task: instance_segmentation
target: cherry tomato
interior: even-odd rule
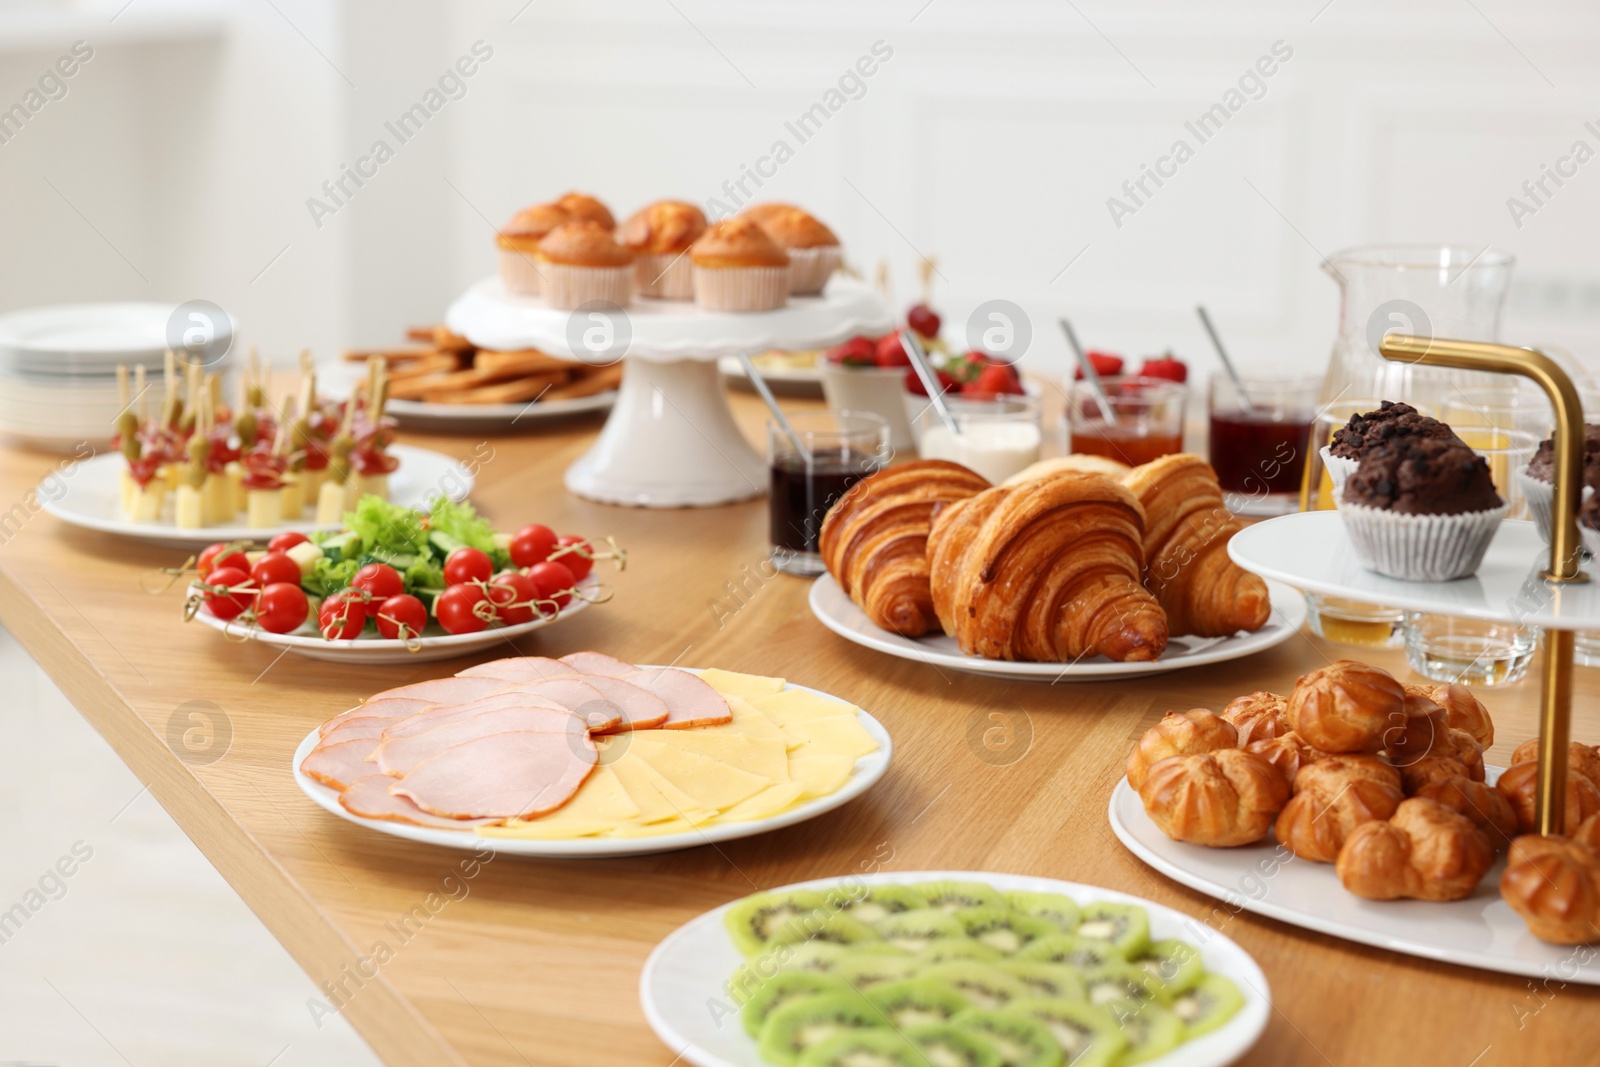
[[[552,561],[548,561],[535,565],[526,571],[527,578],[531,579],[538,591],[538,599],[545,601],[553,601],[558,608],[563,608],[571,601],[571,591],[575,583],[571,570],[563,563]]]
[[[333,594],[323,601],[318,613],[318,625],[323,637],[329,640],[350,640],[360,636],[365,626],[369,605],[363,594],[357,590],[346,589]]]
[[[447,587],[470,582],[487,582],[493,574],[493,564],[488,555],[479,549],[469,546],[455,549],[447,558],[443,568],[444,577]]]
[[[220,542],[208,546],[200,555],[198,561],[198,571],[202,578],[208,577],[216,567],[235,568],[248,574],[251,568],[247,558],[236,542]]]
[[[558,540],[558,545],[567,551],[559,551],[552,560],[567,568],[575,582],[580,581],[591,572],[593,564],[593,546],[585,539],[577,535],[563,535]]]
[[[369,563],[359,570],[350,583],[351,587],[369,593],[373,602],[381,602],[404,591],[403,581],[400,575],[394,568],[382,563]]]
[[[291,548],[302,543],[306,543],[309,539],[306,535],[297,531],[286,531],[275,536],[268,542],[268,550],[274,552],[286,552]]]
[[[494,615],[494,609],[484,586],[467,584],[449,586],[437,598],[434,605],[434,613],[441,626],[450,634],[472,633],[484,630]]]
[[[537,616],[549,613],[549,605],[539,605],[540,596],[538,583],[523,573],[516,571],[510,571],[496,577],[489,587],[489,594],[502,622],[509,626],[530,622]]]
[[[399,594],[385,600],[373,614],[380,636],[389,639],[408,640],[419,635],[427,623],[427,612],[421,600],[410,594]]]
[[[231,566],[213,568],[204,580],[210,588],[205,591],[204,596],[207,611],[215,617],[225,621],[235,619],[250,606],[251,592],[231,592],[249,585],[250,579],[245,570]]]
[[[557,544],[558,540],[554,531],[549,527],[538,524],[530,524],[517,531],[511,543],[510,553],[513,564],[519,568],[528,567],[546,560]]]
[[[282,552],[271,551],[262,556],[251,569],[251,577],[259,587],[264,588],[270,584],[285,583],[299,584],[301,576],[300,568],[297,563]]]
[[[308,599],[305,593],[297,583],[280,582],[265,586],[259,594],[255,607],[257,622],[260,627],[268,632],[281,634],[290,632],[306,621],[309,608]]]

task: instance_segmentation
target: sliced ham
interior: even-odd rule
[[[394,795],[389,791],[395,780],[383,774],[374,774],[356,780],[340,795],[339,802],[346,810],[361,817],[399,822],[426,827],[461,830],[497,821],[492,819],[472,819],[460,820],[444,818],[426,812],[404,797]]]
[[[365,702],[328,719],[318,727],[320,736],[325,737],[336,727],[355,718],[378,717],[393,719],[403,718],[430,705],[431,701],[409,698],[392,698]]]
[[[497,679],[473,677],[442,677],[415,683],[382,692],[369,699],[368,704],[397,698],[420,699],[430,704],[459,704],[485,696],[505,686],[505,682]]]
[[[569,744],[594,750],[586,725],[574,715],[562,709],[521,707],[504,708],[453,721],[417,735],[384,740],[377,746],[371,761],[386,776],[401,777],[418,764],[441,754],[455,745],[490,735],[518,731],[562,734],[569,738]]]
[[[494,696],[516,694],[537,696],[564,706],[581,719],[594,731],[604,731],[616,728],[625,718],[624,712],[595,686],[590,677],[569,676],[509,685]]]
[[[383,732],[384,740],[417,736],[452,722],[468,719],[483,713],[510,708],[544,708],[572,714],[566,705],[540,695],[524,693],[498,693],[461,704],[434,706],[390,725]],[[611,717],[612,722],[620,721],[620,713]]]
[[[561,662],[568,664],[571,669],[581,674],[594,675],[623,676],[635,672],[638,668],[608,655],[592,651],[583,651],[561,657]]]
[[[594,770],[598,756],[594,750],[573,746],[563,734],[520,731],[486,736],[454,746],[438,756],[418,764],[391,788],[396,795],[406,797],[428,812],[447,818],[500,818],[541,816],[564,805]]]
[[[669,710],[669,716],[660,728],[677,729],[726,724],[732,721],[732,713],[725,699],[714,689],[694,674],[674,668],[653,668],[633,671],[623,679],[648,690],[665,702]]]
[[[457,673],[456,677],[471,677],[490,678],[508,682],[534,681],[544,678],[566,676],[576,673],[573,667],[558,660],[545,657],[508,657],[477,665]]]
[[[372,774],[374,768],[366,761],[378,744],[377,739],[359,739],[332,744],[319,744],[303,759],[300,770],[306,775],[332,788],[342,791],[358,779]]]
[[[384,730],[397,719],[380,716],[362,716],[352,718],[338,724],[323,734],[319,745],[326,746],[343,742],[365,739],[380,739]]]
[[[670,716],[670,708],[662,698],[623,678],[603,675],[584,676],[585,683],[597,690],[622,713],[622,721],[614,727],[593,730],[597,733],[618,732],[637,729],[648,729],[662,726]]]

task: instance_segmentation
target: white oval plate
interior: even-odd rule
[[[119,453],[111,452],[81,462],[70,476],[56,476],[65,487],[39,485],[38,495],[44,509],[68,524],[161,544],[191,547],[232,540],[266,541],[280,532],[294,530],[305,532],[340,529],[342,524],[320,525],[308,520],[286,522],[274,527],[259,529],[237,524],[180,529],[172,523],[172,501],[167,501],[160,522],[136,524],[121,517],[121,475],[127,463]],[[389,500],[394,503],[424,509],[429,500],[442,494],[456,501],[466,498],[473,487],[474,477],[461,463],[441,453],[398,443],[389,450],[401,463],[389,479]]]
[[[299,766],[321,737],[318,729],[311,730],[294,753],[292,768],[296,784],[319,806],[345,820],[388,835],[422,843],[471,850],[487,847],[501,854],[548,858],[592,858],[643,855],[684,849],[757,835],[807,821],[850,802],[877,782],[889,768],[893,746],[886,728],[867,712],[858,710],[859,722],[880,748],[859,758],[849,777],[836,792],[817,798],[766,819],[707,826],[683,833],[640,838],[594,838],[552,841],[486,837],[472,832],[437,829],[357,816],[340,805],[337,791],[302,774]],[[835,700],[827,693],[790,683],[785,690],[802,690]],[[698,675],[699,669],[683,668]]]
[[[1581,965],[1573,947],[1548,944],[1535,938],[1497,891],[1505,859],[1501,855],[1470,897],[1455,902],[1369,901],[1344,890],[1332,866],[1299,859],[1273,841],[1236,848],[1210,848],[1171,840],[1149,819],[1137,794],[1123,777],[1112,791],[1108,818],[1117,837],[1133,854],[1158,871],[1191,888],[1250,911],[1309,930],[1408,955],[1516,975],[1540,977],[1558,973],[1562,980],[1600,986],[1600,959]],[[1492,783],[1501,772],[1490,767],[1487,778]]]
[[[942,634],[913,639],[879,629],[828,574],[817,578],[808,597],[813,614],[831,630],[850,641],[881,652],[938,667],[1001,678],[1039,680],[1053,682],[1137,678],[1240,658],[1278,645],[1293,636],[1307,620],[1303,595],[1277,581],[1267,580],[1272,609],[1268,623],[1259,631],[1223,638],[1173,637],[1161,657],[1151,662],[1119,663],[1100,657],[1072,663],[1048,663],[990,660],[962,653],[954,639]]]
[[[678,1056],[697,1067],[772,1067],[757,1053],[756,1042],[743,1030],[736,1008],[722,989],[744,958],[733,945],[722,923],[731,903],[697,917],[667,936],[648,957],[640,977],[640,996],[645,1017],[656,1034]],[[924,871],[867,874],[857,878],[868,885],[903,884],[926,881],[953,880],[984,882],[1001,891],[1035,891],[1066,895],[1081,904],[1103,901],[1137,905],[1147,910],[1152,939],[1182,938],[1199,947],[1206,969],[1233,980],[1246,1002],[1225,1025],[1147,1063],[1149,1067],[1217,1067],[1234,1062],[1258,1041],[1272,1012],[1268,980],[1250,955],[1226,936],[1208,929],[1202,942],[1195,935],[1197,920],[1149,900],[1094,886],[1029,876],[983,872]],[[772,891],[827,888],[843,881],[835,877],[788,885]]]
[[[534,401],[504,404],[452,404],[392,399],[386,402],[385,411],[396,418],[402,427],[437,430],[458,428],[476,431],[521,428],[543,422],[584,414],[609,411],[615,405],[617,390],[608,390],[591,396],[545,401]],[[320,369],[332,385],[346,389],[365,376],[365,363],[341,363]]]

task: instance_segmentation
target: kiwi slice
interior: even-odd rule
[[[869,988],[864,994],[868,1002],[882,1013],[885,1023],[901,1030],[928,1023],[945,1022],[969,1006],[968,1001],[948,984],[935,978],[914,977],[880,983]]]
[[[736,968],[725,988],[734,1001],[742,1005],[758,992],[771,978],[780,973],[799,972],[819,974],[829,971],[845,955],[846,950],[841,946],[820,942],[810,942],[798,945],[776,945],[747,960]]]
[[[890,915],[874,924],[874,928],[884,942],[911,953],[919,952],[936,939],[965,938],[965,927],[952,915],[929,907]]]
[[[1045,919],[1055,924],[1064,933],[1075,932],[1080,920],[1080,908],[1072,899],[1058,894],[1024,891],[1014,891],[1006,894],[1006,901],[1013,910],[1033,917]]]
[[[929,942],[916,956],[919,962],[930,965],[957,961],[997,962],[1003,958],[999,951],[988,945],[961,936],[935,939]]]
[[[1176,1014],[1153,1001],[1112,1001],[1102,1007],[1117,1024],[1128,1045],[1118,1062],[1119,1066],[1144,1063],[1163,1055],[1180,1045],[1185,1037],[1185,1026]]]
[[[952,1023],[966,1031],[988,1037],[1000,1052],[1002,1067],[1062,1067],[1064,1062],[1061,1048],[1048,1028],[1036,1019],[1016,1011],[971,1008],[956,1016]]]
[[[880,936],[871,926],[846,914],[817,912],[790,919],[772,933],[770,943],[774,945],[795,945],[814,942],[850,945],[881,940]]]
[[[936,1023],[911,1027],[904,1031],[906,1038],[910,1040],[930,1067],[1002,1067],[1004,1061],[1000,1051],[993,1041],[985,1036],[948,1023]]]
[[[1195,986],[1204,975],[1204,964],[1199,951],[1182,940],[1171,939],[1153,942],[1143,955],[1133,962],[1151,975],[1170,998]]]
[[[1185,1039],[1192,1038],[1216,1029],[1229,1020],[1244,1004],[1244,999],[1233,982],[1219,975],[1206,974],[1194,985],[1177,996],[1172,1002],[1172,1011],[1185,1025]]]
[[[1125,962],[1107,964],[1085,970],[1083,974],[1088,1002],[1093,1005],[1102,1005],[1121,1000],[1140,1002],[1148,1001],[1165,1002],[1168,998],[1160,983],[1142,968]]]
[[[902,954],[888,954],[876,952],[858,952],[852,949],[846,951],[846,955],[829,973],[845,981],[858,990],[864,990],[879,983],[911,977],[919,972],[922,966],[921,962],[914,957]]]
[[[1087,995],[1081,974],[1076,968],[1062,964],[1013,960],[1004,960],[994,964],[997,968],[1023,982],[1029,988],[1030,996],[1068,999],[1078,1001],[1086,1001]]]
[[[981,906],[1004,907],[1006,902],[999,892],[987,884],[968,882],[940,881],[919,884],[912,887],[926,899],[928,907],[949,912],[953,912],[961,909]]]
[[[1114,962],[1127,962],[1113,946],[1106,942],[1083,938],[1073,934],[1058,934],[1033,940],[1013,957],[1019,961],[1056,963],[1081,969],[1095,967]]]
[[[928,908],[926,898],[910,887],[897,885],[878,885],[853,894],[841,888],[829,893],[827,898],[831,906],[869,924],[874,924],[891,915]]]
[[[967,960],[947,962],[924,967],[920,973],[923,978],[941,980],[977,1007],[997,1008],[1014,999],[1022,999],[1030,996],[1030,988],[1019,979],[987,963]]]
[[[758,1039],[759,1052],[763,1058],[782,1067],[794,1067],[806,1050],[842,1032],[883,1026],[882,1014],[861,995],[852,991],[847,993],[825,993],[790,1000],[766,1015]]]
[[[844,946],[826,941],[809,941],[790,945],[786,944],[776,945],[767,953],[778,960],[776,970],[787,972],[792,971],[830,972],[849,954],[863,952],[872,943],[848,949]]]
[[[754,955],[771,942],[777,931],[788,923],[814,912],[821,916],[827,914],[823,895],[813,891],[798,890],[785,892],[755,894],[738,901],[725,913],[724,924],[737,948],[746,956]]]
[[[808,1048],[799,1058],[797,1067],[927,1067],[929,1061],[905,1036],[891,1029],[856,1029],[838,1033]]]
[[[1075,1067],[1108,1067],[1115,1063],[1128,1044],[1111,1018],[1105,1012],[1083,1003],[1059,998],[1030,998],[1013,1002],[1006,1010],[1035,1019],[1046,1027],[1062,1050],[1065,1062]]]
[[[1136,905],[1125,905],[1106,902],[1099,902],[1082,908],[1080,924],[1075,932],[1078,937],[1108,942],[1116,946],[1123,958],[1130,959],[1143,955],[1150,943],[1148,918],[1143,908]]]
[[[755,989],[744,1003],[741,1012],[741,1022],[752,1037],[758,1036],[764,1021],[769,1014],[786,1003],[803,997],[826,993],[849,993],[852,987],[840,978],[816,972],[798,971],[778,973]]]
[[[996,949],[1004,955],[1013,955],[1028,943],[1041,937],[1057,935],[1059,931],[1055,924],[1045,919],[1028,916],[1004,907],[981,906],[957,910],[953,916],[962,923],[967,936]]]

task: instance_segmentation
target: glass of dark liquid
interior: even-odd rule
[[[1316,416],[1321,377],[1243,377],[1243,392],[1230,376],[1218,373],[1210,379],[1208,393],[1209,429],[1209,457],[1230,510],[1241,515],[1268,516],[1298,511],[1303,476],[1312,445],[1312,426]]]
[[[789,416],[789,428],[768,422],[767,450],[770,472],[769,514],[774,566],[786,573],[812,578],[826,570],[818,551],[820,528],[829,508],[855,483],[885,466],[889,456],[889,424],[878,415],[840,411]]]

